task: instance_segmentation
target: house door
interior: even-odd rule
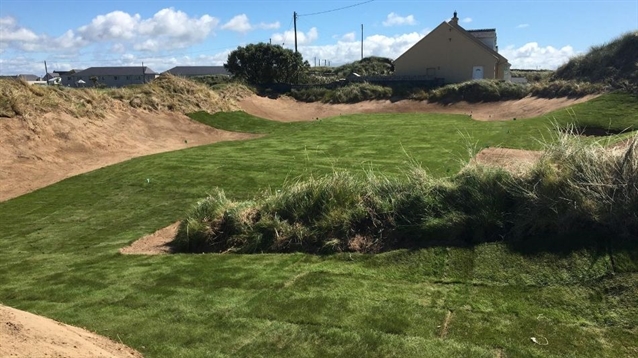
[[[484,78],[483,67],[484,66],[474,66],[473,69],[472,79],[475,80],[479,80]]]

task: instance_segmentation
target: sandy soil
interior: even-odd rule
[[[0,357],[55,357],[60,358],[64,357],[93,358],[126,358],[143,357],[140,353],[120,343],[114,342],[106,338],[83,329],[63,324],[47,318],[4,306],[0,305]]]
[[[388,100],[382,101],[369,101],[352,104],[303,103],[286,96],[275,99],[254,95],[243,98],[240,102],[240,106],[245,112],[259,117],[286,122],[297,121],[307,121],[347,114],[364,113],[415,113],[419,112],[434,113],[467,114],[478,120],[506,120],[530,118],[542,115],[552,111],[590,100],[597,96],[588,96],[576,99],[561,98],[553,99],[544,99],[533,97],[527,97],[520,100],[486,103],[472,103],[462,102],[449,105],[436,104],[419,101],[405,100],[394,102]]]
[[[76,118],[63,114],[48,113],[36,121],[20,118],[0,118],[0,201],[4,201],[27,193],[54,183],[69,177],[140,156],[192,147],[220,141],[246,139],[254,136],[247,134],[233,133],[215,129],[192,120],[184,115],[170,112],[164,113],[158,112],[152,113],[132,110],[127,112],[116,111],[102,119],[92,119]]]
[[[533,165],[540,159],[542,152],[537,151],[503,148],[486,148],[477,153],[476,156],[471,160],[476,163],[489,166],[499,167],[514,173],[519,173],[524,171]]]
[[[168,245],[176,236],[180,222],[177,222],[167,227],[158,230],[152,234],[143,237],[134,242],[129,246],[120,249],[119,252],[128,255],[155,255],[168,254],[172,252],[170,247]]]

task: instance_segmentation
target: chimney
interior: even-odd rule
[[[454,25],[458,25],[458,20],[457,13],[458,12],[454,11],[454,15],[450,22],[450,23]]]

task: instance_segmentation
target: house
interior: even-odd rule
[[[160,74],[145,66],[133,66],[129,67],[92,67],[66,76],[71,80],[66,80],[71,87],[90,87],[100,85],[108,87],[121,87],[129,85],[147,83],[156,78]]]
[[[32,82],[41,81],[41,79],[39,76],[31,74],[20,74],[16,76],[17,79],[21,79],[28,82]]]
[[[42,80],[48,82],[46,83],[50,85],[55,84],[60,84],[61,82],[61,78],[59,74],[59,73],[54,72],[52,73],[47,73],[44,77],[43,75]]]
[[[498,53],[496,30],[492,29],[472,30],[468,31],[459,26],[457,14],[455,11],[454,16],[449,22],[444,21],[427,35],[395,60],[394,64],[395,68],[394,75],[436,78],[442,78],[445,83],[457,83],[475,79],[510,79],[510,64],[507,59]]]
[[[169,73],[175,76],[186,77],[214,76],[222,75],[225,76],[230,76],[231,74],[222,66],[177,66],[165,72],[165,73]]]
[[[75,86],[75,84],[72,79],[71,75],[75,74],[75,73],[83,71],[83,69],[72,69],[68,71],[53,71],[53,74],[57,74],[60,78],[61,79],[60,84],[63,86],[67,87],[71,86],[71,87]]]

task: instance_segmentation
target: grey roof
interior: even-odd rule
[[[19,78],[23,78],[26,81],[36,81],[40,80],[40,77],[36,75],[30,74],[19,74],[19,75],[15,77]]]
[[[53,72],[54,73],[49,73],[45,74],[42,78],[47,80],[53,78],[59,77],[60,76],[59,73]]]
[[[466,31],[470,33],[477,32],[496,32],[496,29],[492,28],[493,29],[482,29],[466,30]]]
[[[66,75],[75,73],[83,71],[83,69],[72,69],[70,70],[65,71],[59,70],[53,71],[53,73],[56,73],[60,75]]]
[[[177,66],[165,72],[178,76],[197,76],[220,75],[231,75],[223,66]]]
[[[158,74],[151,69],[145,66],[131,66],[129,67],[91,67],[79,72],[76,72],[75,75],[82,76],[116,76],[137,75],[141,75],[143,70],[143,74],[149,75]]]

